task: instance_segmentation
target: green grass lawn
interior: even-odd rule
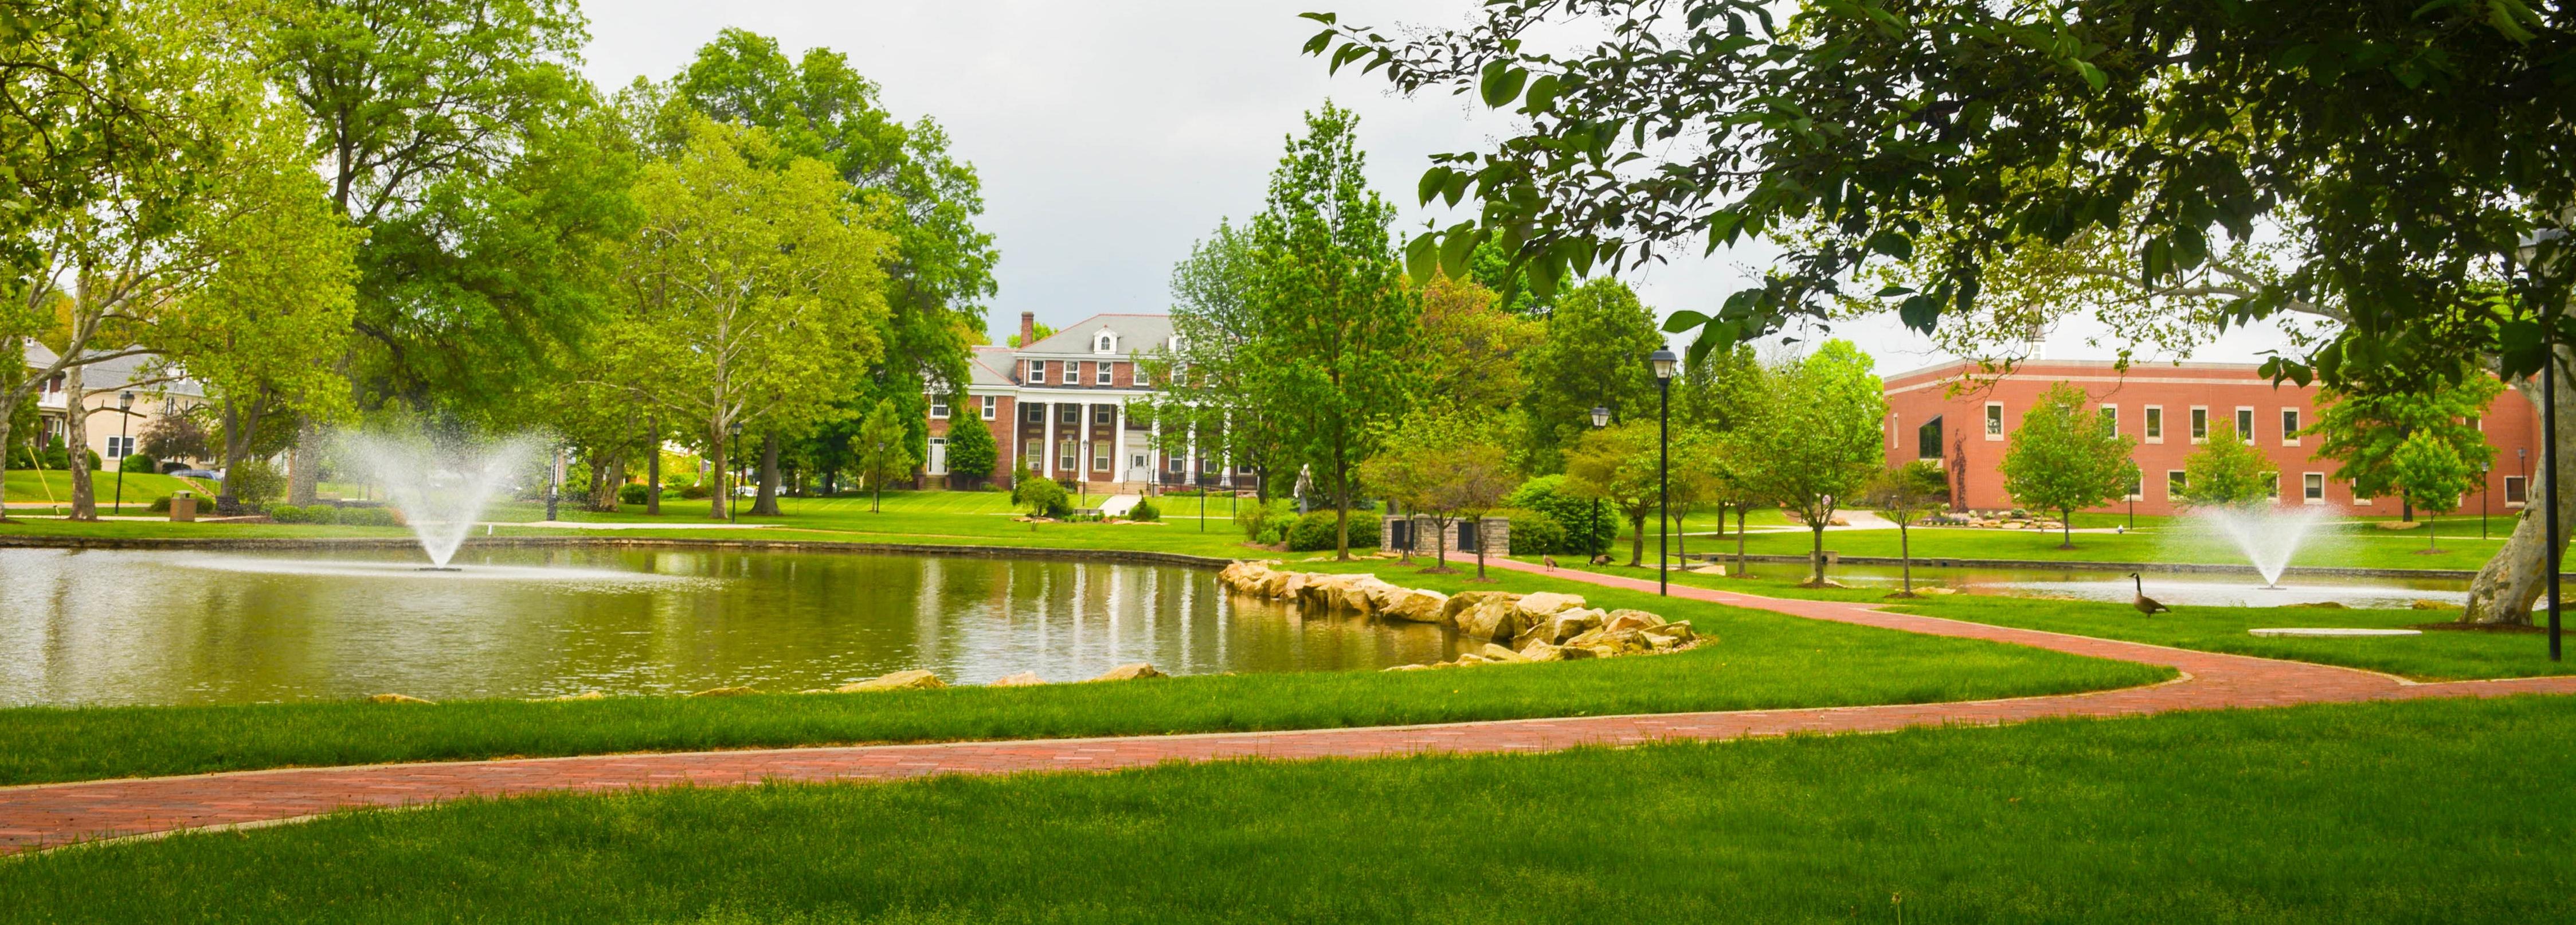
[[[2246,558],[2228,541],[2191,528],[2186,521],[2125,533],[2074,534],[2074,550],[2058,549],[2063,540],[2057,532],[1961,528],[1917,527],[1909,531],[1912,554],[1918,558],[2000,559],[2053,561],[2173,562],[2242,564]],[[2298,566],[2457,570],[2477,570],[2495,553],[2512,527],[2510,520],[2494,520],[2491,540],[2478,540],[2475,518],[2443,520],[2438,529],[2439,554],[2424,554],[2427,530],[2388,531],[2361,522],[2327,525],[2304,541],[2290,564]],[[1894,529],[1827,532],[1824,547],[1846,556],[1898,557],[1900,536]],[[1745,537],[1746,552],[1756,555],[1808,555],[1813,544],[1806,532],[1755,533]],[[1724,538],[1692,536],[1686,548],[1692,553],[1734,554],[1737,545],[1732,534]],[[1647,553],[1652,556],[1655,538],[1648,524]],[[1624,544],[1613,552],[1625,562],[1627,550]]]
[[[1770,596],[1874,603],[1932,616],[2201,650],[2305,661],[2374,670],[2422,680],[2447,680],[2576,674],[2576,663],[2547,661],[2544,637],[2536,634],[2480,631],[2429,631],[2419,636],[2333,639],[2256,637],[2246,631],[2263,626],[2398,628],[2451,621],[2456,612],[2383,609],[2279,608],[2181,606],[2149,618],[2126,604],[1993,595],[1953,595],[1892,602],[1885,587],[1807,589],[1796,586],[1804,566],[1757,563],[1752,579],[1674,572],[1672,583]],[[1651,580],[1652,570],[1561,565]]]
[[[72,492],[71,473],[57,470],[39,471],[12,468],[5,475],[5,497],[7,502],[55,502],[68,509]],[[210,498],[216,486],[212,480],[188,480],[152,473],[125,473],[124,478],[124,499],[128,513],[140,514],[154,500],[180,490],[191,491]],[[115,497],[118,474],[112,470],[91,472],[100,511],[106,513]],[[19,508],[16,513],[42,513]]]
[[[53,922],[344,922],[585,921],[694,923],[1233,922],[2538,922],[2576,919],[2576,714],[2558,699],[2523,698],[2299,708],[1525,755],[1174,766],[1117,773],[563,795],[340,815],[306,824],[54,852],[0,865],[0,906],[21,920]]]
[[[1409,672],[1326,672],[1205,676],[1138,682],[838,695],[785,695],[726,698],[622,698],[577,702],[474,701],[412,707],[333,702],[201,707],[28,708],[0,710],[0,784],[313,765],[837,743],[1052,737],[1380,725],[1528,717],[1946,701],[2104,689],[2159,682],[2172,676],[2166,669],[1992,643],[1905,634],[1589,586],[1538,576],[1500,574],[1495,588],[1573,591],[1604,607],[1639,607],[1686,620],[1717,641],[1686,653],[1598,661]],[[1468,587],[1468,575],[1424,576],[1382,562],[1389,579],[1450,591]]]

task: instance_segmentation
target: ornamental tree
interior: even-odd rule
[[[851,448],[858,474],[868,485],[871,495],[871,513],[880,511],[881,492],[885,484],[909,476],[916,461],[910,446],[902,410],[892,400],[881,400],[863,420]]]
[[[1947,507],[1951,496],[1948,476],[1935,460],[1918,460],[1881,470],[1872,482],[1865,498],[1880,516],[1897,525],[1900,535],[1900,551],[1903,583],[1898,597],[1913,597],[1910,574],[1910,544],[1908,534],[1911,525]]]
[[[1435,564],[1427,573],[1448,573],[1445,560],[1447,528],[1462,517],[1471,519],[1480,531],[1482,514],[1498,505],[1518,481],[1511,477],[1501,446],[1491,437],[1495,429],[1486,416],[1417,409],[1386,429],[1378,441],[1385,448],[1361,466],[1360,476],[1376,491],[1396,501],[1407,515],[1418,513],[1430,521],[1436,533]],[[1483,546],[1478,543],[1479,577],[1483,577]]]
[[[2410,435],[2389,457],[2393,484],[2410,505],[2422,508],[2428,513],[2426,554],[2440,553],[2435,536],[2439,514],[2456,509],[2462,496],[2475,485],[2478,468],[2459,453],[2453,441],[2431,429]]]
[[[2267,503],[2278,495],[2278,469],[2260,450],[2238,436],[2231,422],[2219,422],[2212,426],[2202,447],[2189,455],[2185,462],[2183,491],[2179,494],[2186,505],[2197,507],[2249,508]]]
[[[2371,384],[2321,390],[2318,421],[2299,433],[2320,438],[2316,458],[2334,460],[2339,464],[2331,477],[2352,482],[2356,496],[2367,498],[2398,494],[2395,452],[2418,433],[2431,433],[2474,469],[2493,463],[2495,451],[2472,422],[2484,416],[2504,387],[2496,378],[2469,369],[2455,381],[2422,380],[2403,386]],[[2404,517],[2411,521],[2413,505],[2409,499]]]
[[[1630,568],[1642,566],[1644,521],[1658,507],[1658,433],[1652,424],[1620,423],[1584,433],[1566,456],[1563,489],[1567,494],[1606,502],[1628,521],[1632,542]]]
[[[1809,586],[1822,586],[1826,580],[1823,535],[1839,505],[1856,498],[1883,464],[1885,407],[1881,381],[1872,371],[1872,360],[1846,341],[1832,339],[1807,356],[1780,365],[1769,374],[1770,401],[1737,431],[1738,456],[1730,471],[1757,495],[1796,512],[1810,528],[1812,541]]]
[[[2131,479],[2134,438],[2118,434],[2100,414],[2084,408],[2090,397],[2068,382],[2054,384],[2023,416],[2019,427],[2012,433],[2002,464],[2005,491],[2023,506],[2060,512],[2062,532],[2061,549],[2071,549],[2071,515],[2074,510],[2102,505],[2125,495]]]
[[[959,478],[967,479],[970,485],[979,485],[991,476],[998,459],[998,447],[990,429],[980,417],[980,412],[967,405],[951,405],[964,413],[952,417],[948,432],[945,463],[952,483]],[[970,395],[967,399],[970,403],[974,400]]]

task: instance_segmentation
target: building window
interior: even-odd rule
[[[1044,403],[1029,403],[1023,405],[1024,411],[1024,421],[1028,423],[1044,424]]]
[[[1100,361],[1095,363],[1095,385],[1113,385],[1112,363],[1108,361]]]
[[[119,459],[133,454],[136,438],[131,436],[109,436],[107,440],[106,459]]]
[[[2106,433],[2114,435],[2118,433],[2119,412],[2117,404],[2106,404],[2099,406],[2098,411]]]
[[[2354,498],[2354,504],[2358,506],[2369,506],[2373,504],[2373,499],[2363,494],[2359,481],[2351,483],[2351,491]]]
[[[2144,407],[2144,442],[2152,444],[2161,444],[2163,440],[2162,406],[2150,405]]]
[[[1080,423],[1081,406],[1074,404],[1060,404],[1059,423],[1076,424]]]
[[[1104,331],[1098,335],[1095,341],[1095,353],[1108,353],[1114,350],[1114,335]]]
[[[2167,470],[2165,483],[2167,490],[2167,497],[2168,501],[2181,499],[2185,496],[2187,489],[2187,483],[2185,471],[2180,470]]]
[[[1987,402],[1984,407],[1985,419],[1985,435],[1987,440],[1996,441],[2004,439],[2004,421],[2003,405],[1998,402]]]
[[[2483,433],[2483,426],[2482,417],[2476,416],[2470,416],[2465,419],[2466,425],[2471,429],[2478,432]]]
[[[1917,429],[1917,459],[1940,459],[1942,455],[1943,418],[1936,415]]]
[[[1185,471],[1185,463],[1184,458],[1176,455],[1168,457],[1168,471],[1174,473],[1181,473]]]
[[[2303,504],[2324,504],[2324,485],[2325,477],[2323,473],[2315,472],[2311,472],[2303,474]]]
[[[1028,382],[1035,384],[1042,384],[1046,382],[1046,374],[1044,361],[1038,360],[1029,360]]]
[[[1104,442],[1092,442],[1093,456],[1093,471],[1105,472],[1109,470],[1111,461],[1108,444]]]
[[[949,405],[944,398],[935,397],[930,400],[929,419],[947,419],[950,415]]]
[[[2275,472],[2266,484],[2266,498],[2276,501],[2280,498],[2280,474]]]
[[[2504,477],[2505,504],[2510,507],[2527,505],[2527,481],[2525,476],[2508,475]]]
[[[985,420],[995,420],[998,412],[998,396],[981,396],[981,418]]]
[[[2205,443],[2208,438],[2208,412],[2206,406],[2193,406],[2190,410],[2190,441],[2194,444]]]
[[[1024,452],[1021,459],[1043,462],[1044,446],[1044,441],[1037,439],[1027,440]]]
[[[2235,420],[2239,439],[2248,446],[2256,442],[2254,412],[2253,408],[2240,406],[2236,410]]]
[[[1093,424],[1109,424],[1113,422],[1114,405],[1098,405],[1093,407]]]
[[[2285,408],[2281,410],[2282,432],[2282,444],[2286,446],[2300,446],[2301,412],[2294,408]]]
[[[2143,471],[2133,464],[2129,476],[2125,496],[2127,500],[2133,501],[2144,500],[2143,487]]]

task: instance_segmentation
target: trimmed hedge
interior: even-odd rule
[[[1299,517],[1287,532],[1288,551],[1310,552],[1337,549],[1337,514],[1331,510],[1318,510]],[[1379,546],[1382,516],[1374,512],[1353,510],[1349,514],[1349,544],[1352,549],[1373,549]]]

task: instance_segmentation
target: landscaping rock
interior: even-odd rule
[[[2421,611],[2435,611],[2460,609],[2459,605],[2451,604],[2440,601],[2417,599],[2410,604],[2410,609]]]
[[[1557,647],[1557,661],[1568,661],[1588,659],[1599,657],[1599,653],[1595,650],[1570,646]]]
[[[1450,597],[1439,592],[1419,589],[1411,590],[1395,598],[1379,612],[1381,616],[1393,620],[1422,623],[1446,623],[1445,614]]]
[[[434,701],[424,699],[396,693],[381,693],[364,698],[365,702],[380,704],[407,704],[434,705]]]
[[[874,678],[842,685],[834,690],[840,693],[938,689],[947,686],[933,673],[926,670],[915,669],[895,672]]]
[[[1552,662],[1562,660],[1561,648],[1553,644],[1538,642],[1526,647],[1519,653],[1524,660],[1530,662]]]
[[[1433,666],[1417,663],[1404,665],[1392,666],[1381,670],[1383,671],[1410,671],[1427,670]]]
[[[1169,677],[1149,663],[1129,663],[1112,668],[1108,672],[1089,680],[1094,681],[1118,681],[1151,678]]]
[[[1450,597],[1444,607],[1442,622],[1455,623],[1464,612],[1486,601],[1495,599],[1516,600],[1519,596],[1510,592],[1494,591],[1466,591]]]
[[[987,686],[998,687],[1037,686],[1048,683],[1034,672],[1023,672],[1006,676],[994,680]]]
[[[1613,630],[1630,629],[1647,629],[1663,625],[1665,621],[1659,616],[1650,612],[1632,609],[1623,609],[1609,612],[1599,625]]]
[[[1517,603],[1517,608],[1525,622],[1532,623],[1561,611],[1585,607],[1587,602],[1581,596],[1550,592],[1539,592],[1522,597]]]
[[[1514,637],[1513,644],[1525,648],[1533,642],[1559,644],[1572,637],[1601,626],[1606,615],[1600,610],[1579,608],[1560,611],[1534,621]]]
[[[692,698],[711,697],[727,697],[760,694],[757,689],[746,686],[724,686],[705,690],[685,695]]]
[[[1520,612],[1513,599],[1489,598],[1458,615],[1456,625],[1459,632],[1471,640],[1484,641],[1500,641],[1512,639],[1521,628]]]
[[[1663,624],[1653,629],[1656,634],[1670,636],[1683,641],[1691,641],[1699,638],[1692,623],[1686,620]]]
[[[1501,645],[1493,643],[1487,643],[1478,650],[1477,654],[1489,661],[1496,662],[1521,662],[1528,661],[1520,653]]]

